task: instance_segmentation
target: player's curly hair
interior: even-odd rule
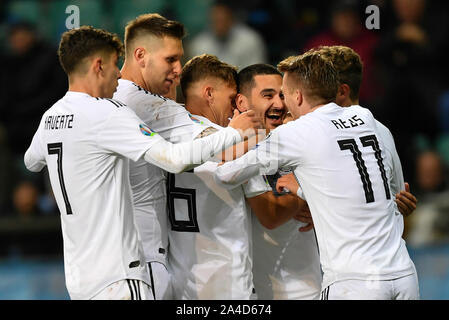
[[[203,55],[196,56],[189,60],[184,66],[181,73],[180,82],[182,92],[185,98],[188,89],[189,89],[192,84],[203,79],[210,78],[216,78],[222,80],[226,83],[233,85],[236,85],[237,81],[237,69],[236,67],[221,61],[216,56],[209,54],[201,54]]]
[[[170,20],[156,13],[141,14],[136,18],[128,22],[125,28],[125,34],[124,39],[126,54],[131,54],[131,50],[133,41],[143,35],[152,35],[156,37],[161,38],[166,36],[178,39],[185,38],[186,32],[184,25],[178,21]]]
[[[75,71],[77,71],[83,59],[90,56],[95,53],[101,52],[105,52],[109,53],[116,52],[119,57],[123,55],[124,49],[122,42],[117,35],[101,29],[97,29],[90,26],[81,26],[80,28],[72,29],[63,33],[60,41],[58,51],[57,51],[60,63],[65,72],[69,75]]]
[[[338,74],[331,60],[326,58],[318,52],[313,50],[310,50],[299,56],[291,56],[285,59],[278,64],[278,70],[283,73],[288,72],[291,76],[292,88],[301,88],[304,96],[306,97],[309,102],[314,104],[323,103],[335,102],[336,97],[339,87]]]
[[[347,84],[350,88],[350,97],[353,101],[358,99],[363,73],[363,64],[359,55],[352,48],[345,46],[320,46],[311,50],[321,53],[325,57],[331,60],[338,73],[338,76],[340,84]]]

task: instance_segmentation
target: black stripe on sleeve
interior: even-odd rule
[[[137,292],[138,296],[138,300],[142,300],[141,295],[141,285],[142,281],[138,280],[134,280],[136,281]]]
[[[156,298],[155,291],[154,280],[152,270],[151,262],[148,263],[148,264],[150,276],[151,284],[151,288],[153,295],[154,300],[158,300]]]
[[[130,283],[130,280],[129,279],[125,280],[127,281],[128,285],[131,295],[131,300],[135,300],[134,297],[134,292]]]
[[[138,286],[136,286],[136,280],[131,280],[131,283],[134,289],[135,295],[135,300],[140,300],[140,298],[138,292]]]

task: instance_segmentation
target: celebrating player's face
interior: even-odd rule
[[[102,84],[101,85],[101,96],[107,98],[112,98],[115,91],[118,85],[118,80],[121,76],[120,70],[117,65],[118,60],[118,56],[115,52],[105,56],[101,65]]]
[[[282,124],[286,111],[285,105],[283,99],[283,95],[281,91],[282,81],[282,77],[279,75],[256,75],[254,78],[255,86],[251,91],[250,97],[248,97],[249,109],[253,109],[257,115],[260,115],[264,122],[264,127],[267,129],[273,129]]]
[[[298,119],[301,114],[300,113],[297,105],[297,101],[296,90],[294,90],[291,86],[290,80],[288,72],[286,72],[283,77],[282,82],[282,91],[284,95],[284,101],[286,106],[293,118],[294,119]]]
[[[145,68],[143,74],[144,80],[151,92],[161,95],[165,95],[169,93],[171,85],[172,85],[176,77],[179,77],[181,70],[181,59],[184,53],[181,40],[171,37],[164,37],[160,39],[153,38],[148,44],[147,49],[148,54],[145,58]]]

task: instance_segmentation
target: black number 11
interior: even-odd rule
[[[60,185],[66,208],[66,213],[69,214],[73,214],[72,210],[67,194],[65,186],[63,173],[62,166],[63,151],[63,147],[61,142],[57,142],[59,143],[54,143],[48,144],[48,155],[55,154],[57,155],[57,168]]]
[[[353,139],[346,139],[337,141],[339,145],[341,150],[350,150],[356,163],[362,182],[366,200],[367,203],[374,202],[375,200],[371,182],[369,175],[360,151],[355,140]],[[391,199],[391,196],[388,184],[384,165],[382,161],[381,152],[379,146],[378,141],[375,135],[370,135],[359,138],[361,142],[364,147],[372,147],[374,151],[382,178],[387,199]]]

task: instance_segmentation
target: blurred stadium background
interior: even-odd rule
[[[407,219],[404,236],[418,271],[422,299],[449,299],[449,199],[448,178],[449,156],[449,81],[446,75],[449,70],[447,55],[449,47],[449,2],[434,0],[384,0],[362,1],[344,0],[322,1],[265,0],[225,1],[234,17],[210,13],[215,1],[209,0],[1,0],[0,5],[0,58],[3,66],[0,75],[0,299],[68,299],[64,281],[61,232],[58,212],[53,199],[46,174],[30,174],[25,170],[22,159],[43,112],[65,93],[67,86],[66,78],[58,64],[56,50],[60,36],[66,29],[65,21],[69,15],[65,13],[67,5],[77,5],[80,10],[80,24],[103,28],[115,32],[122,38],[125,23],[142,13],[155,12],[184,23],[189,33],[184,42],[186,53],[185,60],[190,58],[206,35],[216,40],[218,52],[227,52],[227,57],[220,57],[243,68],[245,63],[267,62],[276,65],[282,58],[300,53],[313,46],[339,44],[348,45],[360,54],[365,64],[364,82],[361,91],[361,105],[369,108],[378,119],[389,127],[395,137],[398,151],[402,160],[405,178],[419,201],[417,210]],[[367,30],[365,22],[369,16],[364,9],[372,4],[377,5],[380,10],[380,30]],[[249,30],[243,43],[233,43],[234,35],[241,29]],[[259,51],[265,54],[257,58],[265,61],[250,61]],[[252,40],[255,44],[250,50],[244,50]]]

